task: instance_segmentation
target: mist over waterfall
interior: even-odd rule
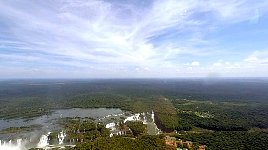
[[[1,142],[0,143],[0,150],[26,150],[32,148],[48,149],[55,148],[63,148],[67,146],[72,147],[76,145],[76,143],[85,141],[83,139],[73,138],[69,138],[67,133],[64,129],[59,123],[58,120],[64,118],[73,118],[77,116],[81,116],[83,118],[89,117],[89,113],[91,117],[100,121],[105,121],[111,117],[116,117],[115,116],[119,117],[118,114],[123,115],[122,110],[118,109],[111,109],[101,108],[91,109],[93,108],[87,109],[73,108],[71,109],[61,109],[55,110],[50,114],[37,117],[28,120],[20,119],[0,120],[0,130],[5,130],[10,129],[7,127],[15,127],[15,129],[22,129],[18,127],[23,127],[25,126],[30,128],[30,131],[17,133],[15,134],[10,133],[6,134],[2,134],[0,137]]]
[[[0,139],[0,150],[26,150],[26,149],[22,144],[22,139],[18,139],[15,141],[9,140],[8,142],[4,141],[1,141]]]
[[[33,147],[33,143],[32,145],[31,140],[25,139],[19,139],[15,140],[10,140],[6,141],[4,140],[0,140],[0,150],[27,150],[27,148],[25,147],[31,148],[29,147]],[[50,145],[50,143],[51,139],[49,137],[52,132],[49,132],[46,134],[41,135],[41,136],[36,146],[36,148],[42,148],[53,147],[58,145],[62,145],[64,144],[64,140],[66,136],[66,133],[63,131],[62,131],[58,133],[57,138],[58,143],[57,143]]]

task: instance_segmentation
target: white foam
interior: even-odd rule
[[[24,150],[23,146],[22,148],[22,142],[21,144],[22,140],[23,139],[17,139],[16,143],[12,143],[11,139],[9,142],[3,141],[3,144],[1,140],[0,141],[0,150]]]
[[[37,148],[43,148],[49,145],[48,136],[49,136],[51,132],[49,132],[46,134],[41,136],[38,145],[37,143]]]
[[[66,132],[65,134],[62,130],[58,135],[58,140],[60,145],[63,144],[64,139],[66,136]]]

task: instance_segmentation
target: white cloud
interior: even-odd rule
[[[244,59],[240,61],[236,61],[232,62],[229,61],[219,60],[218,61],[213,63],[205,69],[213,73],[217,73],[218,75],[227,76],[249,77],[253,76],[258,77],[266,77],[268,74],[268,52],[266,51],[256,51],[251,54],[250,54]]]
[[[196,61],[194,61],[190,64],[193,66],[200,66],[200,63]]]
[[[191,0],[187,1],[167,0],[157,0],[144,6],[137,4],[140,1],[135,1],[131,3],[120,3],[115,1],[88,0],[52,1],[43,2],[30,0],[17,2],[7,1],[0,1],[0,7],[1,11],[0,20],[6,27],[0,29],[1,39],[0,41],[1,49],[13,49],[13,51],[0,52],[0,60],[10,65],[14,61],[29,63],[51,64],[75,67],[83,74],[89,68],[99,74],[112,73],[111,76],[116,76],[116,74],[124,74],[126,69],[131,74],[137,71],[145,74],[154,76],[162,70],[169,76],[180,76],[173,70],[181,70],[185,69],[184,62],[181,62],[185,56],[189,56],[202,57],[217,54],[223,52],[217,50],[214,41],[206,41],[203,30],[209,30],[222,23],[231,23],[251,20],[257,13],[251,14],[257,10],[258,18],[267,11],[268,2],[262,1],[253,3],[244,0],[210,1],[199,1]],[[164,34],[172,34],[173,32],[178,33],[185,32],[189,37],[180,40],[176,37],[166,41],[156,40]],[[212,20],[202,20],[192,17],[201,12],[207,12],[216,15],[211,25],[207,25]],[[199,72],[203,75],[205,71],[200,68],[202,62],[194,61],[190,63],[191,59],[186,67],[192,67],[188,70]],[[266,63],[266,59],[256,54],[244,60],[250,62]],[[47,67],[39,66],[38,70],[51,70],[48,72],[56,74],[58,69]],[[233,64],[225,64],[222,62],[217,62],[212,66],[238,67]],[[196,48],[198,44],[206,45],[204,47]],[[79,71],[73,74],[77,75]],[[91,73],[85,73],[86,76]]]
[[[243,60],[246,62],[250,63],[259,64],[268,65],[268,51],[256,51],[254,52],[245,59]]]

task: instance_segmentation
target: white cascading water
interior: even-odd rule
[[[23,150],[24,148],[23,149],[21,142],[22,144],[22,139],[17,139],[16,143],[12,143],[11,139],[9,142],[2,141],[4,142],[2,143],[1,139],[0,142],[0,150]]]
[[[38,148],[43,148],[49,145],[49,141],[48,136],[49,136],[51,132],[49,132],[46,134],[41,136],[38,144],[37,145]]]
[[[154,123],[155,121],[154,116],[154,112],[152,110],[152,114],[151,117],[153,121]]]
[[[22,143],[22,139],[17,139],[17,146],[20,147],[21,147]]]
[[[58,140],[60,145],[63,144],[64,140],[65,136],[66,138],[66,132],[65,134],[62,130],[58,135]]]

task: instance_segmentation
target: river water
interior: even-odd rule
[[[10,133],[0,134],[0,150],[26,150],[33,147],[44,148],[48,146],[55,146],[58,148],[65,145],[67,146],[71,144],[71,142],[62,144],[66,135],[62,126],[60,125],[59,120],[62,118],[76,118],[78,117],[82,119],[93,119],[98,122],[102,122],[107,125],[105,127],[110,129],[110,136],[115,135],[120,135],[124,133],[119,130],[115,128],[115,124],[119,121],[141,121],[147,125],[148,134],[153,135],[158,134],[160,130],[159,130],[154,122],[154,113],[141,113],[133,114],[129,112],[124,111],[124,113],[121,109],[99,108],[90,108],[86,109],[76,108],[70,109],[58,109],[53,111],[48,115],[26,119],[19,119],[0,120],[0,131],[12,127],[30,127],[30,131],[24,131],[17,133]],[[59,133],[58,135],[59,143],[55,145],[49,145],[48,142],[48,136],[51,132],[55,132]],[[108,126],[112,124],[114,126]]]
[[[61,130],[61,128],[57,123],[57,122],[60,118],[64,118],[68,117],[72,118],[76,117],[85,118],[92,118],[97,120],[110,115],[122,114],[124,112],[123,111],[119,109],[97,108],[91,108],[85,109],[77,108],[74,108],[70,109],[62,109],[54,110],[51,114],[33,118],[27,119],[18,119],[0,120],[0,130],[2,130],[10,127],[35,126],[37,127],[37,129],[31,132],[15,134],[0,134],[0,140],[5,140],[20,137],[20,138],[24,138],[29,137],[29,134],[40,134],[38,135],[45,133],[49,131],[57,131]]]

